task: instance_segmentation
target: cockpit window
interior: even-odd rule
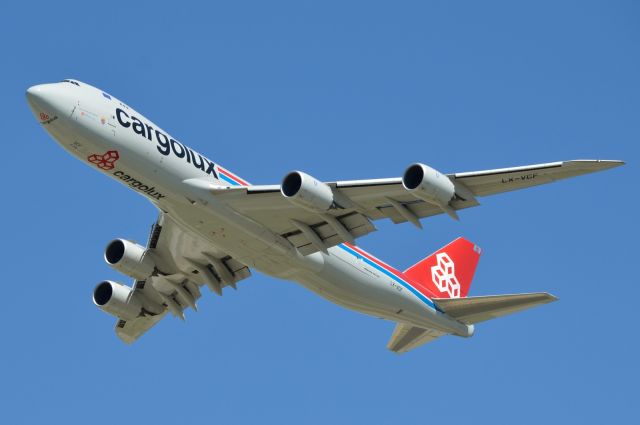
[[[79,86],[79,83],[75,81],[66,79],[61,81],[61,82],[65,82],[73,84],[77,86]]]

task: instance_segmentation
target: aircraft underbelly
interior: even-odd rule
[[[440,313],[404,288],[399,287],[391,278],[377,271],[338,247],[329,248],[327,255],[319,252],[307,256],[295,258],[282,255],[268,245],[261,243],[254,238],[227,225],[213,215],[205,214],[195,208],[179,207],[179,218],[175,217],[185,231],[196,235],[217,250],[226,252],[235,259],[255,270],[274,277],[295,281],[326,299],[346,308],[376,317],[413,324],[413,325],[434,328],[449,332],[456,327],[451,324],[451,319]]]
[[[407,291],[398,289],[397,285],[393,285],[389,278],[382,274],[375,274],[352,257],[343,254],[342,250],[338,248],[331,248],[328,254],[316,254],[324,257],[324,267],[319,271],[315,272],[299,271],[292,279],[326,299],[349,309],[373,316],[395,321],[400,321],[413,324],[417,326],[433,326],[450,330],[450,320]]]

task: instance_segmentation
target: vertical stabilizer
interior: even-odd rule
[[[461,298],[467,296],[482,250],[472,242],[460,237],[403,272],[406,276],[428,288],[438,298]]]

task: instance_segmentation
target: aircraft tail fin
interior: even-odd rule
[[[535,306],[552,302],[558,299],[549,293],[527,293],[525,294],[501,295],[471,297],[459,299],[441,298],[432,299],[440,309],[453,318],[468,325],[474,324],[513,313],[527,309]]]
[[[423,285],[438,298],[461,298],[467,296],[481,253],[481,248],[469,241],[460,237],[403,272],[406,276]]]

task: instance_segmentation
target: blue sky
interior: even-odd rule
[[[10,2],[0,15],[2,160],[3,279],[2,346],[0,353],[0,421],[13,424],[72,423],[311,423],[560,423],[627,423],[640,414],[637,401],[638,359],[637,195],[640,94],[640,4],[631,1],[517,2],[234,2],[207,5],[187,2]],[[67,78],[83,80],[119,97],[189,145],[253,183],[277,183],[289,170],[300,169],[326,180],[398,176],[410,162],[421,161],[447,173],[577,158],[624,159],[626,167],[530,190],[482,199],[482,207],[462,212],[459,224],[445,216],[425,220],[423,232],[408,225],[378,224],[379,231],[360,240],[359,245],[402,270],[461,234],[485,249],[470,293],[476,295],[540,291],[555,293],[561,302],[480,325],[473,339],[448,337],[399,357],[384,349],[394,324],[341,309],[294,284],[256,274],[220,299],[205,291],[198,313],[189,312],[186,324],[169,317],[135,345],[125,347],[112,333],[113,320],[92,305],[91,290],[103,278],[130,282],[103,263],[102,249],[114,236],[145,240],[156,213],[148,202],[79,162],[59,148],[34,120],[23,96],[27,86]]]

